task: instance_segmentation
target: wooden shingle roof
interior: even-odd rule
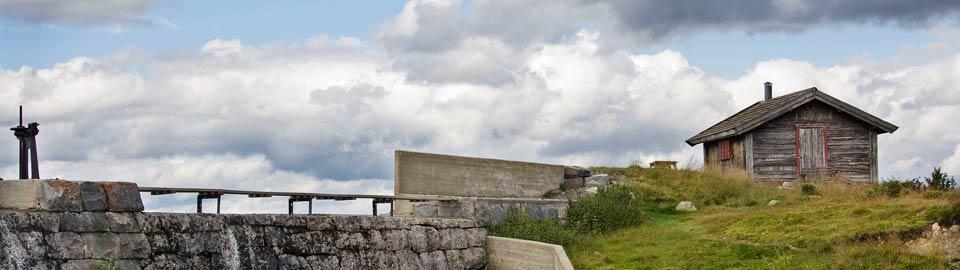
[[[835,108],[875,127],[882,133],[893,133],[898,127],[861,110],[853,106],[824,93],[814,87],[756,103],[755,103],[686,140],[688,144],[692,146],[704,142],[740,135],[813,100],[817,100]]]

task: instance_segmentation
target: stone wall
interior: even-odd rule
[[[7,210],[0,210],[0,269],[482,269],[486,263],[485,242],[487,230],[476,221],[467,219],[413,218],[364,216],[252,214],[248,215],[214,214],[143,213],[137,185],[131,183],[113,182],[77,182],[57,180],[0,181],[0,207]]]
[[[86,269],[113,265],[120,269],[481,269],[486,262],[484,249],[486,230],[472,220],[323,215],[242,215],[89,212],[71,213],[0,211],[0,269]]]

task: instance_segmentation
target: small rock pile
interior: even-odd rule
[[[951,262],[951,269],[957,269],[960,265],[960,225],[953,225],[948,228],[942,227],[937,223],[933,223],[929,231],[925,231],[922,236],[907,242],[906,244],[910,251],[919,254],[930,254],[941,253],[945,255],[947,260]]]

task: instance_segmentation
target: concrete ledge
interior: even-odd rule
[[[491,236],[487,236],[486,245],[486,249],[488,257],[487,269],[496,270],[530,269],[557,270],[572,270],[574,269],[562,246],[539,242],[517,239]]]
[[[104,211],[117,212],[142,212],[143,206],[136,183],[122,182],[79,182],[54,179],[52,180],[8,180],[0,181],[0,209],[57,212],[100,212]]]

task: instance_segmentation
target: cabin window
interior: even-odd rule
[[[719,152],[718,150],[720,160],[728,160],[733,158],[733,148],[730,139],[724,139],[719,141],[718,140]]]

